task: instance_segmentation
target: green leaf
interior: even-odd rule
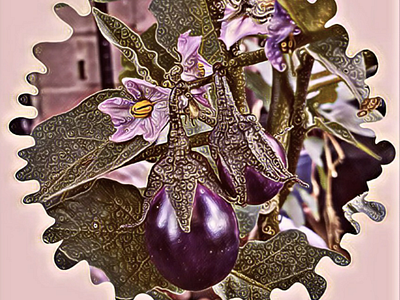
[[[356,140],[349,130],[340,124],[335,122],[325,122],[321,119],[315,116],[314,120],[316,124],[316,126],[325,131],[355,146],[369,155],[378,160],[379,160],[383,159],[377,154],[368,148],[368,147],[361,143]]]
[[[90,96],[71,111],[53,117],[40,124],[33,130],[32,135],[35,141],[35,146],[19,151],[19,155],[29,163],[16,174],[16,178],[21,181],[36,180],[40,183],[40,191],[25,197],[24,202],[29,203],[39,202],[44,204],[54,196],[78,185],[91,180],[124,164],[151,144],[138,135],[132,140],[122,143],[111,142],[109,138],[115,130],[109,115],[100,112],[97,107],[104,100],[115,97],[132,98],[125,90],[104,90]]]
[[[338,96],[337,87],[338,87],[338,83],[329,83],[315,88],[314,91],[318,91],[318,94],[312,98],[307,100],[307,105],[310,111],[315,115],[316,115],[315,111],[318,106],[319,105],[327,103],[333,103],[337,100]]]
[[[235,298],[257,300],[270,300],[270,295],[271,291],[262,287],[261,287],[256,284],[253,285],[247,281],[243,280],[231,274],[219,284],[213,287],[215,293],[223,300],[229,300]]]
[[[277,0],[281,5],[289,14],[298,27],[299,26],[303,33],[308,33],[308,34],[323,30],[325,29],[325,24],[336,14],[337,10],[337,6],[335,0],[317,0],[314,4],[307,0]]]
[[[214,27],[215,33],[216,31],[217,36],[220,36],[220,32],[222,23],[221,20],[224,16],[226,5],[225,0],[206,0],[206,2],[208,6],[208,11]]]
[[[142,79],[142,78],[137,71],[135,64],[133,63],[123,55],[121,55],[120,62],[121,60],[121,65],[123,68],[119,75],[119,81],[121,84],[122,86],[122,79],[127,77],[131,78],[135,78]]]
[[[169,54],[156,40],[156,31],[157,25],[153,24],[150,28],[141,34],[141,38],[146,48],[155,52],[158,53],[157,57],[157,61],[159,65],[167,71],[168,71],[177,63],[176,59]],[[123,78],[127,77],[136,78],[142,78],[136,71],[136,66],[122,54],[121,59],[121,64],[124,69],[120,74],[119,78],[121,82]]]
[[[308,291],[311,299],[320,299],[326,288],[326,282],[324,278],[314,272],[319,261],[326,256],[330,257],[337,265],[345,266],[350,263],[345,257],[338,253],[325,249],[320,249],[309,245],[305,234],[297,230],[290,230],[281,232],[268,241],[253,241],[249,242],[240,250],[238,259],[234,268],[230,275],[213,289],[224,300],[238,297],[242,299],[262,300],[266,300],[270,299],[270,294],[273,289],[278,288],[284,290],[289,289],[293,284],[298,282],[304,285]]]
[[[133,31],[121,21],[109,15],[104,13],[93,7],[93,14],[99,29],[105,38],[119,49],[126,58],[134,64],[139,75],[143,77],[147,81],[156,84],[161,84],[164,78],[165,70],[157,63],[157,52],[147,49],[139,35]]]
[[[320,184],[323,190],[326,191],[327,189],[328,182],[327,175],[323,166],[317,166],[317,170],[319,178]]]
[[[331,73],[340,77],[346,84],[348,86],[359,102],[361,104],[363,100],[369,97],[370,91],[368,85],[364,82],[367,78],[367,70],[365,54],[371,55],[371,52],[365,50],[357,53],[354,57],[350,57],[346,54],[349,41],[349,37],[347,31],[341,25],[335,25],[326,30],[326,38],[313,42],[305,47],[309,54],[324,65]],[[366,116],[362,118],[365,122],[374,122],[383,118],[382,114],[375,109]]]
[[[167,71],[171,69],[175,64],[177,62],[175,58],[168,53],[167,50],[158,43],[156,37],[157,24],[153,24],[150,28],[141,34],[141,38],[147,49],[154,51],[158,53],[157,60],[157,61],[161,67],[162,66]]]
[[[53,205],[47,208],[47,213],[55,219],[55,223],[44,232],[43,239],[46,243],[55,243],[62,241],[58,251],[63,253],[68,259],[77,262],[85,260],[92,266],[103,270],[114,286],[117,299],[131,299],[140,293],[146,292],[156,287],[177,291],[178,289],[165,280],[159,273],[151,261],[146,249],[144,237],[144,224],[133,228],[124,226],[137,223],[141,219],[143,212],[143,200],[137,188],[131,185],[124,185],[108,179],[99,179],[85,184],[64,193],[55,200]],[[55,260],[60,269],[65,269],[63,260]]]
[[[359,213],[363,213],[367,215],[370,219],[376,222],[380,222],[384,219],[386,215],[386,211],[385,207],[381,203],[370,201],[365,200],[368,194],[369,193],[364,193],[350,201],[343,206],[344,215],[348,221],[352,224],[358,234],[360,231],[360,224],[353,219],[353,214]]]
[[[159,43],[166,48],[169,53],[178,60],[179,55],[177,51],[177,42],[180,35],[191,29],[191,35],[203,37],[199,52],[210,64],[214,64],[215,62],[222,61],[222,45],[218,39],[218,34],[215,29],[208,8],[206,0],[153,0],[149,8],[152,12],[158,21],[157,34],[156,38]]]
[[[235,204],[234,209],[239,227],[240,237],[242,238],[249,234],[256,224],[258,219],[258,215],[262,207],[262,205],[248,205],[244,207],[236,205]]]

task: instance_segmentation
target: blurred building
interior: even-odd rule
[[[119,50],[107,42],[101,35],[98,30],[92,15],[80,16],[70,7],[64,4],[59,4],[54,9],[60,18],[72,27],[73,32],[70,38],[64,42],[46,43],[40,43],[34,47],[34,53],[37,58],[44,63],[47,69],[47,74],[31,73],[27,80],[38,88],[39,94],[35,96],[24,95],[24,102],[31,102],[38,110],[38,116],[31,124],[34,125],[52,116],[66,111],[75,106],[86,97],[104,88],[109,88],[121,85],[118,81],[118,76],[122,69],[120,62],[121,58]],[[136,32],[141,33],[155,23],[155,17],[147,10],[151,0],[120,0],[106,4],[95,4],[99,9],[121,20]]]

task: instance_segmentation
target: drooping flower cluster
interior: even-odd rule
[[[111,141],[118,143],[127,141],[138,135],[142,135],[144,139],[150,142],[156,141],[160,133],[169,121],[168,106],[168,100],[172,89],[170,89],[154,85],[144,80],[133,78],[125,78],[121,81],[129,93],[133,96],[134,100],[125,99],[117,97],[108,99],[101,103],[98,108],[103,112],[110,115],[114,126],[117,130],[110,138]],[[199,53],[202,36],[189,36],[190,30],[179,36],[178,43],[178,51],[181,56],[181,63],[183,70],[180,78],[185,81],[192,81],[212,74],[212,67]],[[206,92],[206,87],[191,90],[191,94],[198,102],[207,107],[210,105],[208,101],[204,96]],[[180,107],[183,108],[188,105],[188,99],[183,95],[180,100]]]
[[[281,47],[282,42],[300,32],[286,11],[275,1],[256,0],[258,1],[244,1],[239,5],[234,5],[227,3],[221,26],[221,34],[220,38],[225,44],[228,49],[244,37],[254,35],[267,35],[265,46],[265,54],[275,69],[282,72],[286,69]],[[140,79],[132,78],[124,78],[123,83],[129,93],[133,96],[134,100],[115,98],[108,99],[98,106],[101,111],[110,115],[116,131],[110,139],[115,142],[123,142],[131,139],[138,135],[143,135],[144,139],[150,142],[156,141],[160,133],[169,121],[167,100],[172,90],[154,85]],[[197,80],[212,75],[212,66],[198,53],[202,40],[202,36],[190,36],[190,30],[178,36],[177,50],[181,57],[181,65],[183,69],[181,79],[187,82]],[[207,85],[190,91],[195,100],[206,107],[210,106],[209,102],[204,96],[207,91]],[[179,104],[181,109],[188,107],[189,99],[182,94]]]

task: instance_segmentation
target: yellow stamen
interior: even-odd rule
[[[295,49],[296,45],[295,37],[294,37],[293,33],[290,33],[288,37],[285,41],[281,42],[281,49],[283,53],[293,53],[291,52]]]
[[[146,99],[145,99],[134,104],[131,108],[131,114],[136,118],[146,118],[150,116],[152,111],[153,111],[153,107],[154,103]]]
[[[204,77],[205,75],[205,68],[203,63],[199,62],[198,63],[197,65],[199,74],[200,77]]]

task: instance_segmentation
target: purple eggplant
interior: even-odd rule
[[[283,182],[277,182],[264,176],[257,171],[254,167],[246,166],[245,171],[245,175],[247,195],[246,203],[252,205],[259,205],[273,198],[280,191],[284,184]],[[217,165],[221,181],[224,188],[228,190],[230,194],[235,195],[235,190],[233,184],[233,182],[221,157],[217,158]],[[283,147],[276,139],[269,134],[265,133],[268,142],[277,155],[282,161],[285,167],[287,166],[287,158]]]
[[[173,284],[183,289],[195,291],[207,288],[223,280],[231,272],[237,258],[239,246],[239,233],[237,221],[232,206],[217,194],[202,185],[198,184],[196,189],[191,220],[191,229],[189,233],[185,233],[179,225],[174,210],[164,188],[157,193],[152,202],[145,223],[145,236],[147,248],[151,258],[160,273]]]

